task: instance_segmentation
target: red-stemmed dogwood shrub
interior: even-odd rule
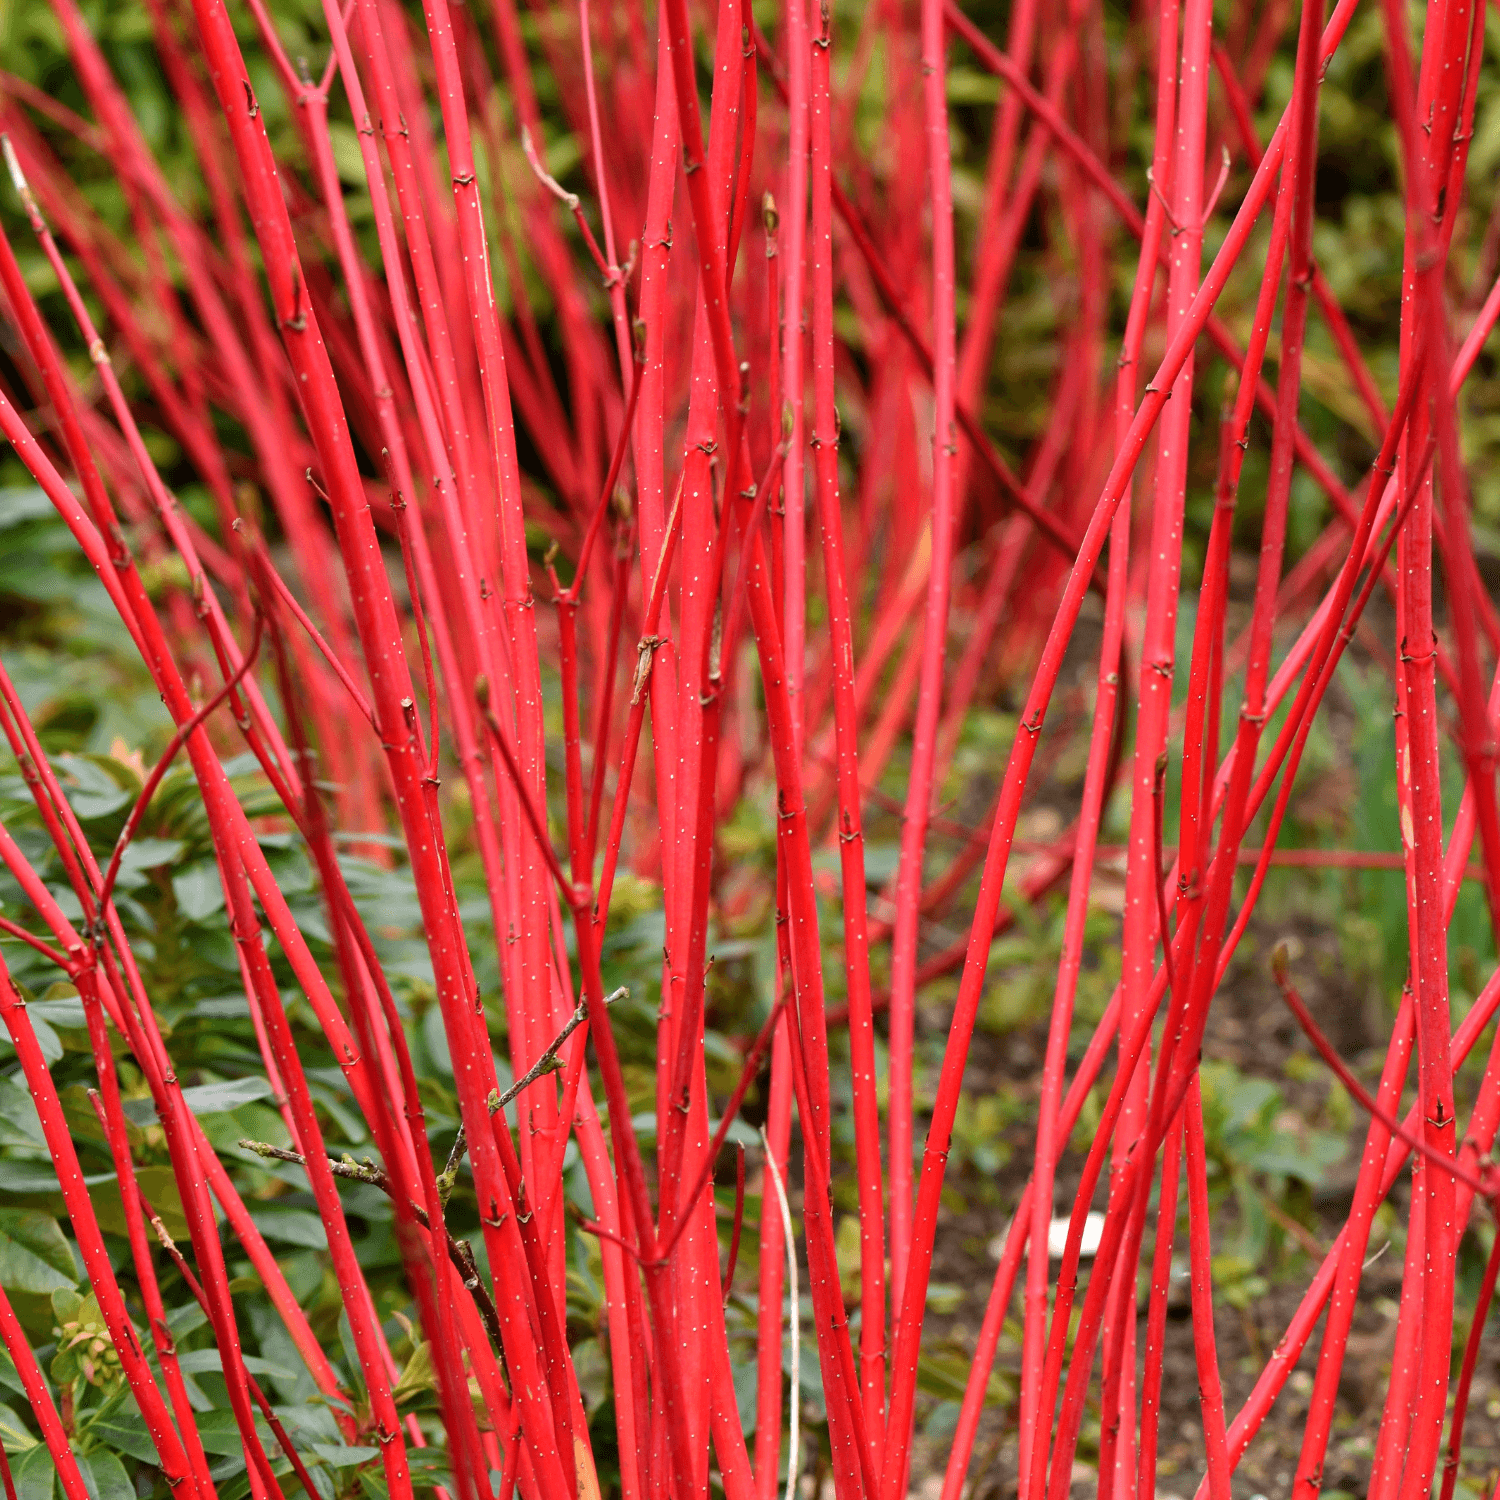
[[[1486,8],[1472,0],[1428,0],[1417,43],[1406,7],[1339,0],[1037,4],[579,0],[578,5],[160,0],[85,12],[75,0],[28,0],[62,68],[0,75],[5,157],[1,406],[15,516],[58,528],[112,652],[160,698],[148,768],[66,754],[38,683],[0,669],[0,720],[17,777],[0,810],[7,1112],[66,1222],[3,1210],[29,1277],[0,1277],[0,1340],[30,1417],[6,1435],[11,1500],[383,1496],[767,1500],[814,1470],[841,1500],[900,1500],[927,1468],[960,1500],[1008,1328],[1020,1381],[1003,1414],[1022,1500],[1157,1494],[1167,1311],[1183,1199],[1203,1494],[1222,1500],[1274,1402],[1306,1399],[1291,1494],[1317,1494],[1377,1211],[1397,1186],[1406,1258],[1368,1493],[1390,1500],[1454,1494],[1500,1241],[1474,1293],[1458,1274],[1460,1239],[1493,1205],[1500,1057],[1462,1074],[1500,1003],[1493,974],[1454,1024],[1448,929],[1475,850],[1491,920],[1500,922],[1496,616],[1477,557],[1460,401],[1500,309],[1493,222],[1478,251],[1466,172],[1483,93]],[[1217,1352],[1214,1163],[1199,1066],[1210,1016],[1277,855],[1305,750],[1351,648],[1390,669],[1407,974],[1373,1089],[1326,1039],[1282,950],[1273,977],[1310,1045],[1364,1113],[1346,1218],[1237,1411]],[[1039,1081],[1024,1106],[1033,1151],[942,1451],[915,1443],[952,1149],[995,938],[1051,898],[1062,914]],[[1322,89],[1354,27],[1381,47],[1404,235],[1384,308],[1348,313],[1349,273],[1319,260]],[[1106,854],[1123,870],[1115,993],[1087,1013],[1088,919]],[[1069,806],[1060,833],[1022,836],[1039,785]],[[735,1012],[719,975],[737,949],[759,955]],[[302,1258],[267,1204],[301,1193]],[[995,700],[1015,708],[1002,740],[968,733]],[[632,985],[616,982],[643,919],[654,937]],[[1330,387],[1362,443],[1328,444]]]

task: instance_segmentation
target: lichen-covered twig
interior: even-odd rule
[[[492,1115],[509,1105],[524,1089],[541,1077],[562,1067],[558,1054],[562,1046],[578,1027],[587,1021],[586,1007],[582,1003],[529,1070],[504,1091],[492,1093],[489,1102],[489,1110]],[[458,1169],[467,1151],[467,1139],[464,1125],[460,1123],[448,1159],[438,1181],[445,1203],[456,1181]],[[611,1004],[628,995],[628,987],[623,986],[605,997],[605,1004]]]

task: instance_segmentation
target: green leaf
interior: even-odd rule
[[[71,985],[53,984],[41,998],[28,1006],[28,1013],[34,1020],[39,1016],[53,1026],[65,1030],[87,1030],[87,1020],[82,1001],[77,992]]]
[[[441,1013],[437,1007],[432,1007],[422,1018],[422,1038],[434,1066],[444,1075],[453,1075],[453,1064]]]
[[[147,1463],[155,1464],[159,1462],[158,1454],[144,1422],[137,1411],[127,1406],[123,1391],[119,1400],[109,1402],[87,1426],[86,1431],[90,1441]]]
[[[407,1452],[408,1462],[414,1486],[420,1489],[441,1486],[452,1489],[450,1457],[447,1449],[434,1446],[419,1448],[409,1446]]]
[[[44,1445],[37,1444],[26,1452],[14,1468],[13,1477],[17,1500],[52,1500],[55,1486],[56,1470],[50,1453]]]
[[[243,1078],[191,1087],[183,1091],[182,1098],[187,1107],[197,1116],[231,1111],[246,1103],[271,1096],[274,1090],[266,1078],[257,1075]]]
[[[398,1406],[413,1400],[422,1393],[436,1388],[435,1365],[429,1341],[422,1341],[416,1348],[406,1365],[393,1391],[393,1395]]]
[[[0,1209],[0,1285],[12,1290],[46,1295],[60,1289],[73,1287],[76,1281],[76,1269],[71,1251],[57,1221],[49,1215],[28,1209]]]
[[[612,1386],[609,1359],[597,1338],[588,1338],[575,1343],[570,1350],[575,1374],[586,1409],[591,1418],[609,1396]]]
[[[209,1372],[222,1372],[222,1355],[217,1348],[184,1351],[178,1355],[178,1367],[186,1374],[199,1374]],[[242,1354],[242,1361],[245,1368],[250,1374],[286,1380],[295,1378],[292,1372],[263,1358],[248,1354]]]
[[[7,487],[0,490],[0,529],[7,529],[29,521],[49,519],[56,515],[54,507],[44,492],[38,487]]]
[[[253,1076],[195,1086],[182,1090],[182,1100],[191,1112],[199,1116],[230,1112],[246,1103],[270,1096],[273,1091],[269,1082],[263,1077]],[[155,1106],[150,1098],[126,1101],[124,1107],[125,1114],[137,1124],[147,1125],[155,1122]]]
[[[77,1320],[84,1305],[85,1297],[72,1287],[62,1287],[52,1291],[49,1299],[55,1321],[61,1325]]]
[[[389,1500],[389,1491],[382,1472],[372,1468],[362,1468],[357,1475],[360,1490],[366,1500]]]
[[[248,1471],[242,1460],[237,1463],[222,1466],[214,1471],[215,1487],[219,1500],[246,1500],[250,1493],[250,1484]],[[314,1467],[311,1474],[322,1500],[336,1500],[334,1485],[325,1470]],[[292,1480],[293,1471],[289,1463],[273,1463],[272,1472],[282,1482],[282,1492],[287,1495],[294,1489],[300,1490]]]
[[[349,1468],[380,1457],[380,1449],[376,1447],[350,1446],[339,1444],[315,1443],[310,1446],[310,1450],[330,1466],[337,1468]]]
[[[330,122],[328,133],[339,178],[343,185],[363,190],[366,185],[366,176],[357,136],[352,126],[336,122]]]
[[[922,1425],[922,1432],[925,1437],[936,1440],[940,1440],[952,1437],[962,1410],[961,1402],[953,1400],[938,1402]]]
[[[128,1387],[122,1381],[101,1405],[84,1417],[77,1434],[88,1448],[107,1448],[148,1464],[159,1463],[154,1445]]]
[[[9,1406],[0,1404],[0,1442],[8,1453],[23,1452],[37,1445],[38,1440],[25,1426],[21,1419]]]
[[[135,792],[120,783],[127,777],[138,786],[138,782],[126,767],[105,757],[72,755],[58,758],[75,784],[67,789],[69,800],[79,818],[87,820],[102,817],[122,809],[134,800]]]
[[[174,1171],[169,1165],[137,1167],[136,1174],[138,1184],[174,1239],[185,1240],[190,1236],[179,1194]],[[101,1228],[110,1233],[122,1235],[126,1234],[126,1217],[117,1177],[111,1176],[90,1193]]]
[[[0,1194],[19,1196],[34,1195],[52,1195],[61,1192],[55,1170],[49,1162],[24,1161],[12,1159],[0,1159]],[[85,1177],[86,1184],[90,1178]]]
[[[316,1250],[327,1249],[327,1234],[318,1215],[307,1210],[287,1210],[279,1212],[253,1211],[251,1216],[259,1230],[266,1239]]]
[[[49,1068],[63,1057],[64,1049],[61,1040],[51,1025],[41,1014],[28,1017],[45,1062]],[[0,1035],[0,1044],[8,1049],[14,1047],[8,1034]]]
[[[960,1401],[966,1393],[971,1361],[954,1349],[940,1349],[919,1357],[917,1383],[920,1390],[946,1400]],[[1015,1396],[1012,1383],[1002,1371],[994,1370],[986,1386],[985,1405],[1001,1404]]]
[[[121,871],[140,872],[161,867],[174,861],[181,856],[184,846],[180,840],[152,838],[139,838],[130,843],[121,859]]]
[[[92,1500],[135,1500],[135,1489],[118,1457],[112,1452],[102,1449],[96,1449],[87,1455],[80,1457],[79,1462],[83,1478]]]
[[[0,1138],[4,1143],[46,1148],[46,1140],[35,1106],[27,1090],[12,1078],[0,1078],[0,1130]]]
[[[738,1416],[747,1437],[755,1432],[758,1418],[758,1368],[755,1360],[748,1360],[744,1363],[732,1366]]]
[[[202,861],[175,872],[171,878],[179,914],[190,922],[201,922],[214,915],[223,908],[225,903],[222,885],[217,867],[212,861]]]
[[[228,1410],[216,1410],[199,1414],[197,1421],[200,1437],[205,1452],[221,1456],[244,1457],[245,1447],[234,1413]]]

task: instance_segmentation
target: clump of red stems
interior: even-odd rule
[[[210,1318],[257,1500],[284,1493],[256,1420],[272,1410],[241,1355],[219,1218],[252,1264],[320,1392],[344,1401],[338,1377],[214,1150],[188,1107],[114,898],[117,871],[157,785],[179,753],[197,777],[267,1072],[327,1234],[364,1396],[347,1438],[375,1440],[392,1500],[410,1500],[409,1446],[427,1436],[396,1409],[394,1368],[339,1202],[349,1176],[388,1193],[460,1500],[600,1491],[567,1333],[565,1152],[576,1141],[603,1261],[614,1416],[625,1500],[769,1499],[801,1460],[782,1353],[817,1359],[838,1500],[899,1500],[911,1482],[918,1368],[949,1146],[1028,782],[1050,764],[1048,716],[1085,601],[1096,595],[1099,647],[1055,744],[1076,728],[1089,738],[1076,818],[1019,876],[1011,902],[1069,887],[1030,1182],[1014,1212],[948,1458],[944,1500],[959,1500],[999,1339],[1024,1265],[1018,1474],[1022,1500],[1064,1500],[1087,1406],[1099,1403],[1100,1496],[1155,1494],[1166,1296],[1179,1194],[1185,1188],[1204,1493],[1229,1500],[1233,1472],[1326,1312],[1293,1493],[1310,1500],[1320,1483],[1374,1213],[1410,1162],[1409,1248],[1370,1495],[1452,1495],[1492,1260],[1455,1385],[1457,1246],[1491,1198],[1500,1052],[1461,1104],[1453,1078],[1500,1006],[1500,975],[1452,1028],[1446,929],[1477,836],[1484,890],[1500,922],[1500,812],[1494,790],[1499,632],[1475,564],[1455,399],[1499,313],[1500,283],[1457,349],[1445,272],[1461,212],[1485,11],[1471,0],[1430,0],[1418,59],[1400,6],[1385,6],[1386,60],[1407,193],[1395,406],[1388,410],[1313,254],[1319,89],[1357,1],[1137,7],[1133,66],[1147,70],[1155,150],[1141,194],[1114,177],[1129,113],[1105,108],[1105,15],[1096,0],[1015,0],[1004,39],[984,35],[953,2],[775,8],[772,28],[734,0],[537,8],[324,0],[325,68],[292,62],[259,0],[232,17],[216,0],[149,0],[161,66],[208,189],[196,215],[153,154],[75,0],[51,0],[87,117],[15,81],[2,104],[12,194],[0,243],[14,377],[0,393],[0,423],[17,456],[71,528],[177,726],[113,852],[92,850],[10,677],[0,673],[1,725],[82,915],[70,914],[1,829],[0,858],[23,889],[33,926],[5,920],[77,987],[98,1069],[96,1108],[125,1193],[134,1322],[75,1158],[69,1125],[19,993],[0,1008],[34,1099],[104,1330],[168,1482],[198,1500],[215,1493],[157,1287],[164,1253]],[[1213,1250],[1198,1065],[1209,1009],[1266,880],[1311,725],[1377,586],[1395,601],[1391,642],[1410,975],[1372,1096],[1321,1035],[1283,963],[1277,980],[1319,1053],[1370,1118],[1349,1217],[1247,1401],[1227,1408],[1214,1337]],[[430,1143],[402,1014],[335,853],[335,835],[398,832],[454,1063],[463,1139]],[[1013,465],[981,421],[1021,244],[1033,224],[1071,264],[1070,305],[1045,427]],[[652,1148],[633,1123],[600,962],[621,862],[660,883],[665,924]],[[751,1087],[762,1087],[757,1423],[746,1444],[727,1339],[714,1181]],[[740,1086],[714,1101],[705,1074],[706,970],[724,914],[774,904],[778,987],[759,1035],[746,1037]],[[1117,790],[1130,804],[1120,986],[1070,1078],[1066,1072],[1102,818]],[[987,823],[935,874],[938,793],[968,711],[1030,675]],[[325,973],[297,925],[218,757],[248,746],[314,862],[337,968]],[[1217,359],[1233,372],[1220,426],[1214,510],[1187,663],[1175,661],[1195,381]],[[1298,424],[1310,316],[1327,325],[1380,450],[1347,487]],[[290,967],[363,1116],[379,1162],[332,1156],[262,935]],[[978,235],[956,241],[947,81],[953,53],[998,76]],[[175,1245],[139,1189],[115,1065],[122,1046],[149,1085],[190,1229]],[[451,861],[472,850],[483,864],[516,1086],[502,1102]],[[1260,552],[1247,626],[1227,623],[1235,508],[1247,448],[1270,433]],[[66,1432],[8,1302],[0,1325],[68,1500],[85,1500]],[[917,993],[944,973],[960,975],[930,1114],[913,1093]],[[833,1209],[836,1100],[851,1109],[859,1246],[857,1293],[841,1282]],[[742,797],[775,811],[775,889],[749,888],[720,840]],[[1054,1181],[1086,1095],[1103,1096],[1056,1275],[1048,1262]],[[1284,565],[1296,467],[1332,500],[1335,519],[1292,571]],[[97,153],[124,190],[127,245],[69,181],[67,162]],[[215,508],[211,525],[179,506],[138,419],[165,429]],[[1232,270],[1269,235],[1244,347],[1214,313]],[[862,830],[867,809],[902,813],[899,869],[872,900]],[[1295,30],[1292,102],[1267,142],[1252,121],[1284,27]],[[236,22],[291,122],[275,157]],[[448,1229],[447,1193],[470,1172],[482,1254]],[[11,241],[27,231],[47,262],[47,325]],[[582,143],[578,194],[550,175],[546,143]],[[1439,798],[1444,733],[1468,778],[1448,821]],[[968,935],[921,954],[924,920],[961,911]],[[879,91],[881,151],[862,157],[859,99]],[[351,124],[366,181],[346,192],[336,133]],[[1113,263],[1135,267],[1122,328],[1110,323]],[[1083,1226],[1105,1207],[1086,1288],[1079,1287]],[[909,748],[904,805],[876,789]],[[1225,674],[1243,674],[1234,724],[1220,724]],[[451,837],[452,786],[468,794],[463,848]],[[1434,542],[1446,598],[1445,635],[1434,630]],[[887,1105],[877,1092],[877,1028],[889,1039]],[[1163,848],[1163,804],[1175,788],[1177,845]]]

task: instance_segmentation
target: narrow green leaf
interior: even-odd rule
[[[63,1288],[72,1288],[77,1278],[72,1253],[56,1219],[35,1209],[0,1209],[0,1285],[12,1290],[46,1295]]]

